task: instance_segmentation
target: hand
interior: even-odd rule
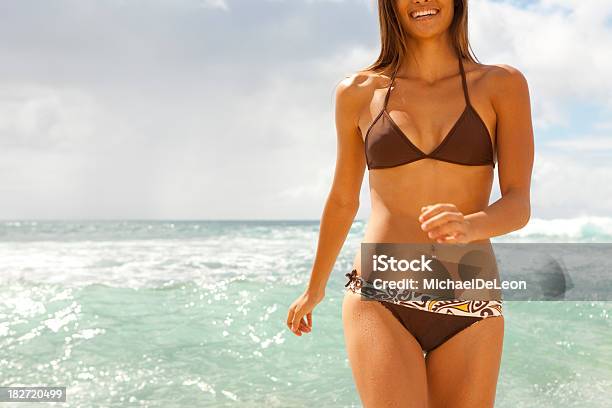
[[[418,221],[421,222],[421,228],[427,233],[429,238],[436,240],[439,243],[467,243],[473,240],[473,232],[470,223],[454,204],[446,203],[437,203],[439,204],[429,205],[421,208],[421,214]]]
[[[324,298],[324,294],[315,294],[307,290],[293,302],[289,309],[287,319],[287,325],[292,332],[298,336],[302,336],[302,332],[309,333],[312,329],[312,312],[315,306]],[[304,316],[306,316],[307,321],[304,320]]]

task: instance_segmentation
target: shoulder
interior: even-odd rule
[[[370,71],[359,71],[348,75],[341,79],[336,88],[335,94],[337,102],[350,103],[357,103],[362,99],[369,99],[375,90],[379,88],[388,86],[390,79],[388,76]]]
[[[528,95],[528,83],[526,78],[522,72],[517,68],[507,64],[494,64],[484,66],[486,72],[483,77],[487,84],[487,88],[491,90],[491,95],[494,100],[499,100],[504,99],[508,101],[518,100]]]
[[[390,79],[388,76],[370,71],[360,71],[350,74],[341,79],[337,85],[335,91],[336,109],[345,112],[349,112],[356,117],[364,106],[370,102],[373,96],[375,90],[389,85]]]
[[[493,65],[488,65],[487,76],[498,85],[504,87],[514,87],[518,86],[527,85],[527,81],[525,77],[521,71],[515,67],[507,64],[495,64]]]

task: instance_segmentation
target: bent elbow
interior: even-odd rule
[[[531,208],[529,204],[529,202],[523,209],[520,214],[519,221],[519,225],[518,229],[525,227],[528,223],[530,219],[531,215]]]

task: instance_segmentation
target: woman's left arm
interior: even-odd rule
[[[496,134],[499,184],[502,197],[484,210],[465,215],[461,214],[453,204],[438,204],[424,208],[420,219],[423,229],[429,232],[431,238],[441,242],[471,242],[505,234],[519,229],[526,225],[530,217],[530,192],[531,178],[534,156],[534,146],[529,89],[526,79],[520,71],[508,65],[500,65],[494,74],[495,91],[492,96],[492,101],[497,117]],[[443,213],[449,214],[443,217]]]

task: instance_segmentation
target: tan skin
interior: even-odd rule
[[[464,60],[470,100],[490,131],[496,152],[501,198],[489,206],[494,171],[491,166],[465,166],[427,159],[392,168],[369,170],[369,178],[372,207],[363,242],[407,242],[486,243],[491,238],[522,228],[530,218],[530,185],[533,160],[533,135],[529,92],[527,82],[521,72],[508,65],[482,65]],[[425,356],[416,340],[379,302],[362,302],[359,295],[347,291],[343,303],[343,322],[348,355],[358,391],[365,407],[474,408],[493,406],[502,350],[504,325],[503,317],[487,318],[459,333]],[[427,153],[437,147],[461,113],[465,105],[456,55],[451,46],[448,30],[453,17],[453,0],[396,0],[410,55],[400,65],[387,109],[394,120],[415,145]],[[312,331],[312,310],[324,299],[327,281],[359,207],[359,195],[365,171],[364,138],[368,127],[382,107],[391,72],[382,74],[359,73],[343,80],[336,90],[337,159],[333,183],[323,211],[317,249],[308,286],[289,308],[287,325],[297,337]],[[410,17],[410,11],[428,6],[439,9],[439,15],[427,22],[419,22]],[[360,271],[360,254],[356,253],[353,267]]]

